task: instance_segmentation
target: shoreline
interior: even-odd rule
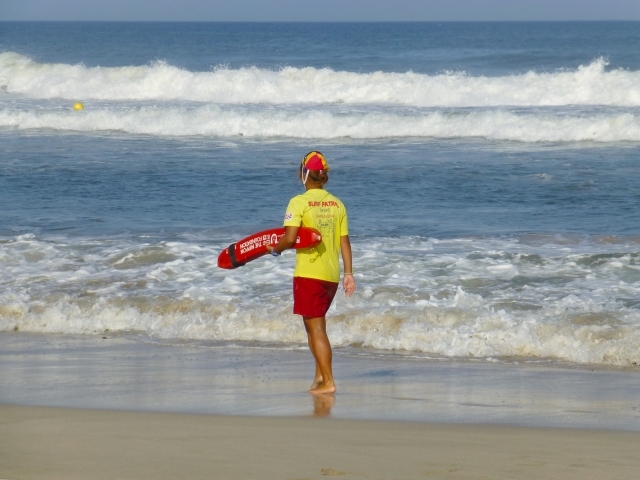
[[[467,479],[570,479],[634,478],[640,466],[637,450],[640,445],[640,433],[482,425],[461,425],[302,418],[227,416],[48,408],[0,405],[0,479],[106,479],[119,478],[164,480],[177,478],[256,479],[313,479],[334,476],[347,479],[400,478]]]
[[[120,335],[69,335],[2,332],[0,341],[0,404],[104,410],[203,414],[231,416],[286,417],[325,416],[347,420],[373,420],[449,424],[476,424],[618,430],[640,432],[640,372],[630,370],[571,368],[552,365],[426,360],[413,358],[362,356],[341,352],[333,356],[338,393],[329,399],[317,399],[307,393],[313,374],[313,358],[306,349],[247,348],[149,342]]]

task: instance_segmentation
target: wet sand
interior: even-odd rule
[[[12,333],[0,333],[0,479],[171,479],[177,478],[264,479],[340,478],[529,479],[632,479],[640,469],[640,373],[636,370],[569,368],[561,365],[442,361],[393,356],[375,357],[356,350],[337,350],[334,363],[339,390],[337,396],[314,398],[306,393],[314,367],[306,349],[254,348],[207,344],[163,344],[140,337],[47,335]]]
[[[9,332],[0,335],[0,404],[249,416],[310,416],[319,411],[307,391],[313,376],[313,361],[306,345],[299,349],[234,347],[230,345],[155,342],[145,337],[48,335]],[[320,412],[336,418],[441,423],[474,423],[550,427],[593,428],[640,431],[640,370],[573,368],[536,364],[443,361],[391,356],[374,356],[355,350],[336,349],[334,353],[334,371],[339,390],[334,405]]]

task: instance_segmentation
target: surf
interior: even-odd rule
[[[64,132],[107,132],[164,137],[189,137],[277,139],[366,139],[420,138],[453,139],[477,138],[489,140],[531,143],[540,142],[588,142],[603,143],[640,141],[640,113],[616,110],[560,111],[552,109],[512,110],[502,108],[482,109],[417,110],[374,108],[354,110],[324,106],[293,108],[222,106],[218,105],[186,106],[168,104],[138,106],[106,104],[87,104],[87,109],[81,112],[59,107],[0,108],[0,128],[23,130],[46,130]]]
[[[572,245],[551,236],[540,238],[458,238],[442,240],[417,237],[360,239],[354,243],[359,270],[366,273],[366,281],[351,299],[339,294],[330,311],[328,331],[334,346],[363,348],[371,354],[399,352],[493,361],[498,358],[530,360],[545,359],[583,364],[634,366],[640,362],[640,317],[637,310],[639,268],[637,239],[588,239]],[[181,241],[146,243],[134,237],[88,238],[58,237],[44,238],[31,235],[1,238],[0,254],[4,267],[0,273],[4,288],[0,296],[0,331],[89,334],[137,332],[154,338],[218,342],[248,342],[300,348],[307,339],[297,317],[291,313],[290,282],[293,260],[265,258],[229,273],[217,267],[217,255],[227,242],[202,243]]]
[[[222,104],[312,104],[317,103],[367,105],[378,104],[414,107],[460,107],[601,105],[631,107],[640,105],[640,72],[621,69],[607,70],[607,62],[603,57],[572,70],[562,69],[551,72],[531,71],[527,73],[493,77],[468,75],[464,72],[444,72],[434,75],[406,72],[385,72],[361,73],[309,67],[284,67],[278,70],[249,67],[234,69],[218,66],[209,71],[189,71],[158,60],[146,65],[114,67],[88,67],[81,65],[39,63],[15,52],[0,53],[0,89],[8,93],[35,99],[158,101],[212,102]]]

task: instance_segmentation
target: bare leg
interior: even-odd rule
[[[322,374],[320,370],[320,367],[316,359],[316,355],[314,349],[314,345],[311,340],[311,337],[307,329],[308,338],[308,343],[310,350],[314,356],[315,364],[315,375],[314,380],[309,390],[313,390],[319,387],[322,383],[323,379]],[[307,328],[305,323],[305,330]]]
[[[316,354],[314,350],[314,344],[311,339],[311,335],[309,334],[309,330],[305,321],[305,330],[307,331],[308,339],[308,344],[314,358],[315,362],[315,375],[314,380],[310,388],[312,390],[318,387],[322,382],[322,376],[319,365],[316,359]],[[305,320],[310,317],[303,317]]]
[[[336,387],[333,379],[332,368],[332,353],[331,346],[326,331],[326,319],[322,317],[313,318],[303,317],[306,330],[311,351],[316,361],[316,380],[309,392],[313,394],[327,394],[336,392]],[[319,384],[315,386],[317,380]],[[319,372],[320,378],[318,376]]]
[[[316,370],[314,379],[312,384],[309,390],[313,390],[317,388],[322,384],[323,380],[322,374],[320,370],[320,368],[317,362],[316,360]]]

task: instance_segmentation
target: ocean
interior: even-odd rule
[[[301,349],[307,341],[300,319],[291,313],[294,253],[260,259],[233,272],[216,268],[217,255],[228,244],[255,231],[281,225],[288,199],[302,191],[296,172],[301,158],[312,149],[323,151],[332,169],[327,189],[344,201],[348,210],[358,292],[350,299],[339,293],[328,315],[328,332],[334,347],[345,355],[412,356],[416,358],[634,367],[640,362],[640,26],[632,22],[534,23],[0,23],[0,331],[133,336],[141,341]],[[71,109],[80,100],[84,111]]]

